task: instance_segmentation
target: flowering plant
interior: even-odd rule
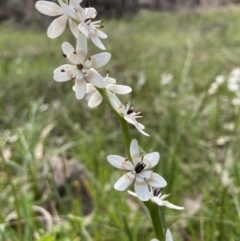
[[[58,0],[59,6],[55,3],[40,0],[36,2],[36,6],[37,10],[46,15],[53,16],[60,16],[53,21],[49,27],[47,33],[48,37],[55,38],[62,34],[66,27],[67,20],[71,30],[76,39],[76,50],[69,42],[64,42],[62,45],[63,56],[68,59],[71,63],[62,65],[54,70],[53,75],[54,80],[58,82],[62,82],[74,80],[73,89],[78,100],[83,99],[86,93],[90,93],[91,96],[88,102],[89,107],[93,108],[98,106],[104,99],[119,121],[123,136],[125,148],[127,154],[127,158],[117,155],[108,155],[107,159],[110,164],[119,169],[128,171],[115,183],[114,188],[119,191],[126,191],[134,181],[134,187],[135,193],[127,191],[132,195],[137,197],[144,202],[150,213],[157,239],[161,241],[171,241],[172,237],[169,229],[165,232],[162,226],[158,210],[158,206],[164,206],[182,211],[183,208],[172,204],[164,200],[168,196],[161,193],[160,188],[164,188],[167,184],[164,178],[158,174],[149,170],[158,164],[160,157],[159,152],[154,152],[144,155],[140,154],[137,140],[131,138],[128,124],[134,125],[139,132],[146,136],[150,136],[144,131],[145,126],[136,120],[142,117],[140,112],[135,112],[129,102],[126,106],[118,99],[117,94],[122,95],[130,93],[132,90],[129,86],[123,85],[116,85],[116,79],[108,76],[104,77],[95,69],[100,68],[108,63],[111,57],[110,53],[104,52],[87,57],[88,38],[100,49],[105,50],[105,47],[100,39],[104,39],[108,36],[100,30],[102,21],[94,21],[97,15],[96,9],[91,7],[87,8],[80,7],[81,0]]]

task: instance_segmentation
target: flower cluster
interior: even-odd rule
[[[86,93],[89,97],[87,105],[91,108],[96,108],[105,99],[119,120],[121,125],[125,125],[126,129],[122,128],[126,146],[130,149],[128,159],[118,155],[110,155],[106,158],[110,164],[119,169],[127,171],[115,184],[114,188],[119,191],[123,191],[129,188],[133,182],[135,192],[127,191],[132,195],[139,198],[142,201],[151,201],[160,206],[164,206],[174,209],[180,210],[184,209],[165,200],[169,195],[161,194],[161,189],[165,187],[167,183],[164,178],[150,169],[155,167],[159,163],[160,156],[158,152],[154,152],[144,155],[140,154],[137,139],[131,141],[128,127],[128,123],[136,127],[139,132],[146,136],[150,136],[144,131],[145,126],[137,121],[143,117],[139,111],[134,111],[130,101],[125,105],[120,101],[117,95],[124,95],[129,93],[133,90],[129,86],[117,84],[116,79],[109,76],[109,71],[104,78],[97,70],[107,64],[111,58],[111,54],[107,52],[99,53],[91,56],[87,56],[88,50],[88,40],[90,39],[96,46],[102,50],[106,49],[101,40],[107,38],[107,35],[101,31],[103,21],[94,21],[97,16],[97,12],[95,8],[91,7],[84,8],[80,5],[83,0],[58,0],[58,4],[52,2],[40,0],[36,2],[36,9],[43,14],[57,17],[49,26],[47,32],[48,37],[54,39],[61,35],[64,31],[68,21],[70,29],[76,40],[76,48],[70,42],[64,42],[61,47],[64,57],[70,62],[60,66],[53,71],[53,79],[58,82],[62,82],[74,80],[73,89],[78,100],[84,99]],[[172,76],[168,75],[161,84],[167,84],[171,81]],[[166,236],[166,241],[172,241],[171,233],[167,229]]]

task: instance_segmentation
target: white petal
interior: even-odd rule
[[[135,178],[135,174],[131,172],[129,172],[125,174],[115,183],[114,188],[119,191],[123,191],[125,190],[131,185]]]
[[[148,201],[150,197],[150,194],[148,186],[144,179],[141,176],[137,175],[136,174],[136,178],[134,186],[135,191],[139,199],[143,201]]]
[[[81,8],[79,4],[81,4],[79,3],[83,1],[78,2],[80,1],[77,0],[71,0],[71,2],[73,5],[75,9],[77,9]]]
[[[124,115],[124,119],[129,123],[135,126],[138,131],[142,134],[146,136],[151,136],[142,130],[145,128],[141,123],[137,122],[138,121],[134,118],[142,118],[140,117],[136,117],[136,116],[134,117],[130,115]]]
[[[36,9],[43,14],[50,16],[54,16],[63,15],[64,13],[63,9],[55,3],[47,1],[37,1],[35,5]]]
[[[107,64],[109,61],[111,57],[111,54],[107,52],[102,52],[104,53],[97,54],[90,57],[84,64],[85,67],[88,68],[99,68]]]
[[[153,187],[163,188],[164,187],[168,184],[167,183],[163,177],[158,174],[151,171],[142,171],[141,174],[146,180],[149,185]]]
[[[151,196],[151,201],[152,201],[159,205],[159,206],[163,206],[163,201],[159,198],[157,196],[153,196],[152,198]]]
[[[64,54],[68,56],[74,52],[75,52],[75,50],[73,46],[69,43],[68,42],[64,42],[62,45],[62,50]]]
[[[83,63],[87,54],[87,39],[85,35],[81,34],[79,34],[77,38],[76,51],[78,56],[81,63]]]
[[[103,32],[101,30],[97,29],[97,34],[99,38],[106,39],[107,37],[107,35]]]
[[[84,9],[85,11],[86,17],[89,18],[95,18],[97,14],[97,12],[95,8],[91,7],[90,8],[86,8]]]
[[[173,241],[171,233],[169,229],[167,229],[166,234],[166,240],[164,241]]]
[[[119,169],[126,170],[134,170],[134,167],[132,163],[127,159],[123,157],[116,155],[109,155],[107,158],[108,162],[115,167]]]
[[[50,25],[47,31],[47,33],[48,37],[53,39],[56,38],[62,34],[66,27],[67,19],[68,19],[67,14],[66,16],[65,14],[60,17],[56,18]]]
[[[86,90],[86,83],[84,79],[85,78],[80,78],[80,76],[79,76],[75,78],[75,86],[74,91],[75,89],[76,98],[80,100],[81,99],[85,96]]]
[[[105,82],[103,78],[99,73],[92,69],[90,69],[85,76],[86,79],[95,86],[99,88],[104,88],[106,86]]]
[[[75,37],[76,38],[77,38],[79,34],[79,30],[76,24],[73,20],[69,18],[69,26],[71,31]]]
[[[97,91],[96,89],[92,84],[88,83],[87,84],[87,88],[86,93],[93,93]]]
[[[81,32],[83,34],[88,38],[89,36],[89,27],[84,23],[80,23],[78,26],[78,28]]]
[[[147,169],[152,168],[157,165],[157,164],[159,160],[160,156],[158,152],[152,152],[154,153],[150,153],[144,156],[143,161],[146,165],[144,169]]]
[[[137,194],[136,193],[129,190],[127,192],[131,195],[135,197],[137,197]]]
[[[55,81],[60,82],[68,81],[69,80],[73,78],[76,74],[78,70],[77,70],[76,66],[72,65],[63,65],[54,70],[54,77],[53,77]]]
[[[89,34],[92,41],[96,46],[103,50],[107,49],[105,47],[99,38],[97,34],[97,32],[93,33],[91,33]]]
[[[136,139],[135,139],[131,141],[130,148],[130,152],[132,160],[135,166],[139,161],[140,163],[140,158],[138,146],[138,143]]]
[[[155,239],[151,239],[151,241],[158,241],[160,240],[153,238]]]
[[[95,108],[96,107],[101,103],[103,98],[102,97],[101,95],[97,90],[90,98],[88,102],[88,106],[91,108]]]
[[[171,209],[182,210],[185,208],[183,207],[177,206],[167,201],[163,201],[163,205]]]
[[[67,15],[72,18],[77,20],[76,17],[76,12],[73,10],[75,9],[73,9],[61,1],[59,1],[59,3],[62,8],[66,14]]]
[[[107,84],[115,84],[116,83],[116,79],[112,78],[113,77],[108,77],[108,74],[107,77],[104,78],[104,79]]]
[[[109,84],[106,89],[115,93],[118,94],[122,95],[130,93],[132,90],[129,86],[123,85]]]

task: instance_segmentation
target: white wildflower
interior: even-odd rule
[[[138,118],[142,118],[143,116],[139,115],[142,113],[133,111],[133,106],[130,105],[130,101],[127,105],[126,103],[126,106],[122,104],[120,100],[118,99],[116,95],[112,93],[108,93],[112,105],[115,110],[121,115],[122,115],[125,120],[129,123],[135,126],[139,132],[146,136],[148,136],[150,135],[143,131],[145,128],[146,127],[137,121]]]
[[[106,85],[105,89],[106,88],[107,93],[114,93],[122,95],[130,93],[132,90],[129,86],[123,85],[117,85],[116,83],[116,79],[109,77],[108,74],[107,75],[104,79]],[[88,105],[91,108],[97,107],[102,101],[102,96],[92,84],[88,83],[87,85],[87,89],[86,93],[90,94],[92,96],[89,98]]]
[[[160,188],[154,188],[150,187],[150,200],[160,206],[165,206],[171,209],[182,210],[185,208],[183,207],[177,206],[165,200],[170,194],[162,194],[160,190]],[[128,190],[128,193],[133,196],[137,197],[137,194],[133,192]]]
[[[134,188],[137,196],[140,200],[144,201],[148,201],[151,196],[150,195],[148,184],[149,186],[161,188],[166,186],[167,184],[164,178],[157,174],[152,171],[145,171],[148,169],[152,168],[157,165],[159,160],[160,156],[158,152],[149,153],[143,157],[139,154],[138,144],[137,140],[133,139],[131,143],[130,148],[130,152],[133,163],[127,159],[123,157],[116,155],[109,155],[107,158],[108,162],[115,167],[120,169],[130,171],[125,174],[115,183],[114,188],[119,191],[123,191],[127,189],[133,182],[135,180]]]
[[[57,18],[52,22],[48,28],[47,33],[48,37],[53,39],[56,38],[62,34],[66,27],[67,21],[69,21],[69,26],[73,34],[77,37],[79,31],[76,24],[73,19],[77,19],[77,15],[72,6],[71,2],[70,0],[70,5],[68,6],[61,1],[63,0],[58,0],[59,6],[55,3],[47,1],[37,1],[35,5],[36,9],[40,12],[45,15],[52,16],[60,16]]]
[[[166,85],[170,83],[172,81],[173,77],[174,76],[170,73],[168,74],[162,74],[161,79],[161,83],[162,85]]]
[[[98,54],[92,56],[85,61],[87,53],[87,39],[83,34],[79,34],[77,40],[76,51],[70,43],[66,42],[62,43],[62,48],[64,55],[74,65],[66,64],[61,66],[54,70],[54,80],[58,82],[64,82],[75,78],[75,85],[74,87],[77,99],[81,99],[85,96],[87,87],[86,80],[93,84],[95,86],[99,88],[105,88],[106,84],[103,78],[94,68],[99,68],[107,64],[111,57],[110,53],[105,52]]]

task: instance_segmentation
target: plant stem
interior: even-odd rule
[[[103,98],[107,103],[111,109],[114,113],[118,120],[120,124],[123,136],[124,141],[125,149],[127,153],[128,159],[132,161],[130,153],[130,148],[131,138],[129,128],[129,126],[125,119],[114,109],[110,101],[105,89],[103,89],[97,88],[97,89]]]
[[[150,201],[147,202],[144,202],[145,205],[148,209],[151,217],[155,232],[156,236],[159,241],[165,241],[164,235],[163,233],[163,229],[159,214],[158,208],[159,207]]]
[[[114,109],[111,103],[107,94],[106,90],[104,89],[97,88],[97,89],[103,98],[107,103],[116,116],[119,121],[121,128],[123,136],[125,147],[127,153],[128,159],[132,161],[130,153],[130,144],[132,139],[130,135],[129,126],[125,119]],[[154,204],[150,201],[146,202],[144,202],[144,203],[148,209],[149,210],[152,221],[156,235],[156,236],[159,240],[160,241],[165,241],[165,238],[163,233],[163,229],[159,214],[158,207],[158,206]]]

